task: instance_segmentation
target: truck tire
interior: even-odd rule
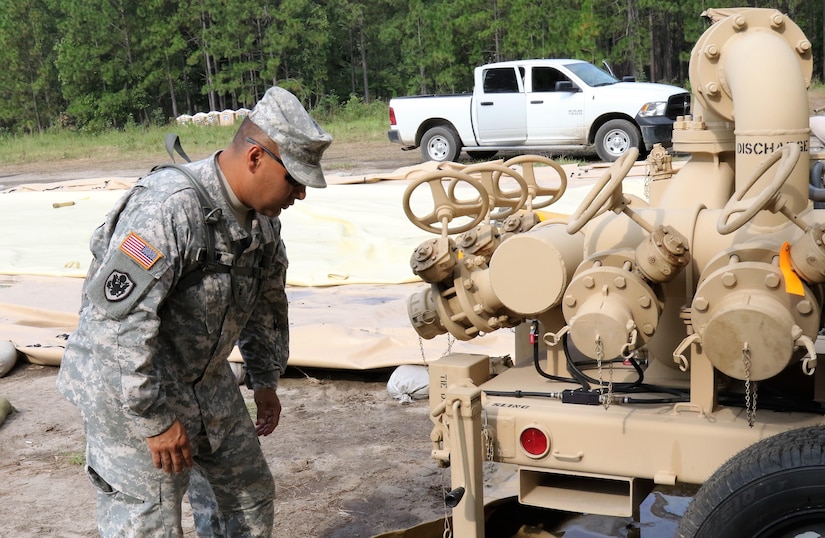
[[[422,155],[425,160],[441,162],[457,160],[461,150],[458,136],[452,128],[442,126],[438,126],[428,129],[422,138],[420,144]]]
[[[751,445],[725,463],[697,492],[681,520],[677,535],[680,538],[756,538],[825,535],[825,426],[803,428],[775,435]]]
[[[599,158],[607,162],[612,162],[632,147],[637,147],[643,156],[645,148],[640,146],[642,140],[640,131],[637,126],[628,120],[614,119],[606,122],[598,129],[595,138],[595,147]]]

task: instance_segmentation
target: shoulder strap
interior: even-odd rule
[[[215,253],[215,235],[216,227],[220,226],[221,231],[229,238],[229,233],[221,210],[217,206],[196,176],[188,169],[180,165],[174,164],[162,164],[152,168],[152,172],[164,169],[173,169],[184,175],[195,191],[202,209],[205,223],[208,229],[205,240],[206,248],[197,253],[198,266],[183,276],[179,282],[179,286],[188,287],[195,284],[201,280],[204,273],[218,273],[231,272],[232,266],[219,261]]]

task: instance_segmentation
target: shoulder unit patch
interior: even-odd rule
[[[131,279],[128,274],[117,271],[112,271],[112,272],[105,281],[104,295],[108,301],[120,301],[128,297],[136,285]]]
[[[147,243],[139,236],[131,231],[121,244],[119,249],[122,251],[146,270],[149,270],[163,255],[156,249]]]

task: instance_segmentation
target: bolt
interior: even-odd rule
[[[466,279],[464,279],[463,283],[463,287],[468,291],[473,288],[474,284],[474,281],[470,278]]]
[[[575,306],[577,302],[577,301],[574,295],[570,294],[566,295],[564,299],[566,306],[571,307],[571,308]]]
[[[779,13],[775,13],[771,18],[771,25],[774,29],[778,29],[782,27],[784,24],[784,17]]]
[[[806,299],[802,299],[797,305],[797,309],[800,314],[807,315],[811,313],[813,309],[810,301]]]
[[[422,261],[425,260],[432,255],[433,251],[432,245],[427,244],[419,247],[415,252],[415,256],[418,261]]]
[[[703,296],[699,296],[694,298],[693,303],[693,308],[700,312],[704,312],[708,310],[709,304],[706,298],[702,297]]]
[[[798,54],[805,54],[811,50],[812,46],[809,40],[803,39],[798,42],[795,48]]]
[[[806,260],[809,264],[814,265],[816,262],[817,261],[815,256],[811,255],[809,255],[806,259]]]
[[[747,22],[745,17],[741,15],[737,15],[734,19],[732,24],[734,29],[737,31],[741,31],[745,30],[747,26]]]
[[[624,289],[626,286],[626,280],[623,276],[619,276],[614,279],[614,283],[617,289]]]
[[[641,307],[646,309],[651,307],[652,302],[649,296],[644,295],[639,297],[639,304]]]
[[[591,289],[595,286],[595,282],[592,276],[587,276],[583,278],[583,283],[586,288]]]
[[[721,281],[724,286],[728,288],[732,288],[736,285],[737,281],[735,274],[731,272],[726,272],[721,276]]]
[[[477,304],[473,306],[473,312],[478,315],[480,315],[482,314],[484,310],[482,305],[481,304]]]
[[[652,324],[648,323],[647,323],[642,327],[642,331],[648,336],[654,335],[655,329]]]
[[[714,59],[719,56],[719,52],[718,48],[715,44],[711,44],[705,47],[704,54],[709,59]]]
[[[712,95],[716,95],[719,91],[717,84],[713,82],[711,82],[706,85],[705,89],[705,93],[712,96]]]
[[[492,329],[496,329],[500,327],[500,323],[498,319],[494,317],[492,317],[488,320],[488,324]]]
[[[780,284],[780,280],[778,276],[774,273],[770,273],[765,276],[764,283],[766,287],[773,289],[777,288]]]

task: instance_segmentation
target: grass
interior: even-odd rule
[[[79,466],[85,466],[85,452],[70,452],[65,454],[64,455],[65,461],[72,465]]]
[[[237,126],[214,126],[206,127],[170,125],[153,127],[131,126],[124,129],[92,134],[66,129],[53,129],[42,134],[28,135],[0,135],[0,166],[35,162],[54,163],[69,159],[73,160],[82,159],[111,161],[160,160],[167,158],[164,142],[166,134],[172,132],[179,134],[188,155],[206,155],[227,145],[236,131]],[[322,126],[332,134],[337,142],[385,142],[388,123],[386,103],[375,102],[368,105],[348,103],[334,110],[326,110],[314,115]]]

